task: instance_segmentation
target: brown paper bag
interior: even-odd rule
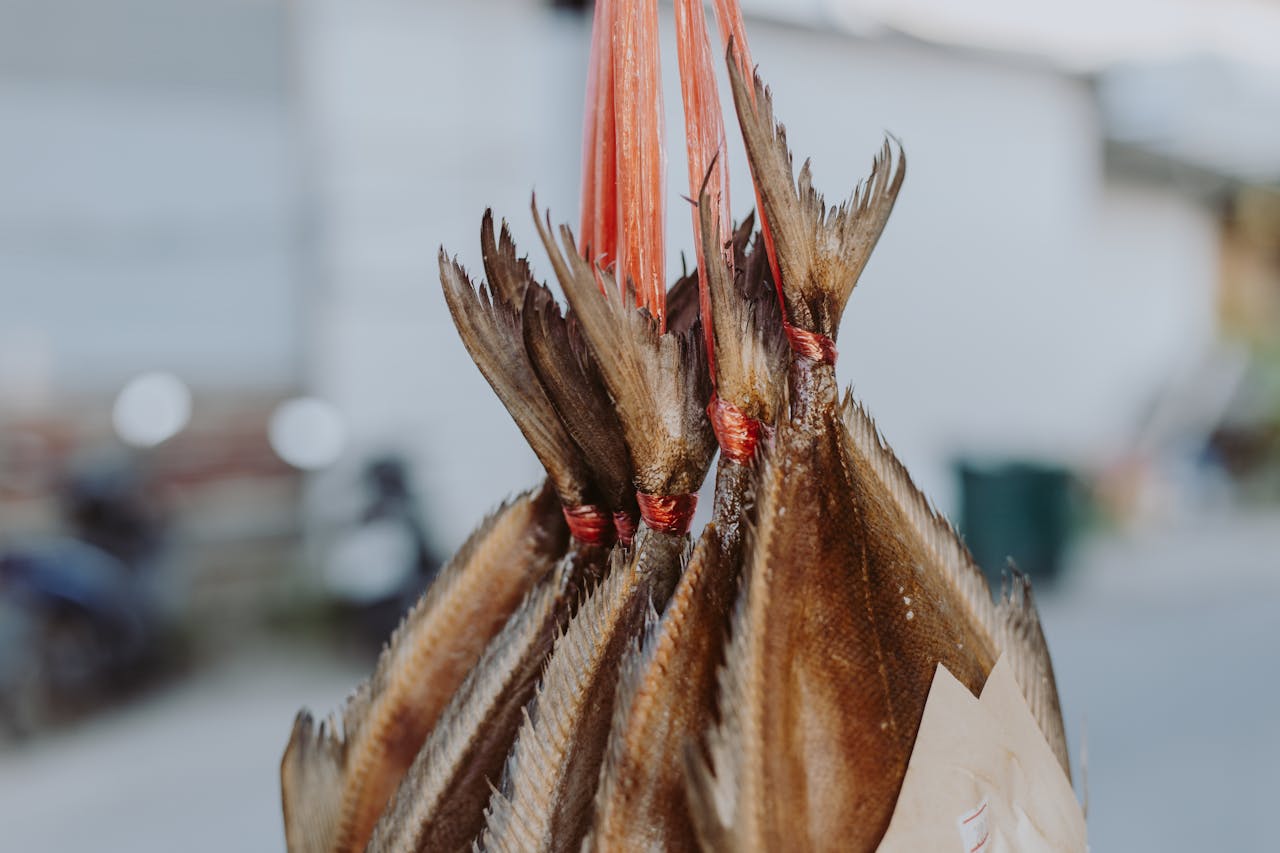
[[[1088,850],[1084,815],[1068,779],[1045,740],[1003,657],[991,672],[980,698],[976,698],[941,665],[937,668],[912,756],[890,826],[878,850],[882,853],[917,853],[924,850],[945,853],[992,853],[1042,851],[1081,853]]]

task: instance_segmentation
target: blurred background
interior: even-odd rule
[[[362,676],[399,613],[489,508],[540,478],[537,464],[456,338],[436,282],[440,245],[478,271],[480,213],[505,215],[540,276],[549,275],[528,216],[530,192],[559,219],[576,223],[590,4],[526,0],[0,0],[0,848],[7,850],[283,850],[276,767],[297,708],[331,709]],[[909,161],[907,185],[841,328],[839,374],[867,404],[919,483],[958,523],[995,582],[1010,556],[1035,579],[1097,850],[1272,850],[1280,770],[1280,4],[1258,0],[975,0],[743,0],[754,53],[799,157],[813,157],[817,185],[838,199],[863,176],[886,132],[901,138]],[[672,271],[691,246],[670,10],[664,5]],[[737,216],[752,200],[739,141],[730,135]]]

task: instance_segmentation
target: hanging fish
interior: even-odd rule
[[[487,648],[440,717],[375,828],[367,849],[372,853],[466,850],[483,829],[492,780],[499,777],[521,722],[524,707],[532,697],[555,638],[563,628],[579,590],[573,585],[573,561],[563,560],[551,577],[536,586]]]
[[[704,531],[666,609],[624,664],[609,745],[596,797],[594,826],[584,850],[697,850],[697,843],[686,794],[684,755],[686,747],[716,721],[717,669],[722,661],[731,610],[739,582],[743,526],[755,456],[781,405],[786,350],[761,240],[748,252],[751,218],[728,240],[721,231],[728,225],[728,186],[723,125],[701,2],[676,2],[677,41],[682,76],[691,197],[698,198],[694,216],[702,315],[714,392],[707,409],[720,449],[712,522]]]
[[[285,834],[290,851],[313,853],[363,850],[378,818],[455,690],[529,590],[552,570],[566,545],[565,527],[554,492],[547,487],[521,496],[500,508],[476,529],[404,620],[381,653],[372,677],[355,691],[342,708],[318,724],[306,710],[299,714],[281,765]]]
[[[1061,741],[1061,722],[1043,638],[1009,628],[1016,605],[995,606],[977,568],[950,527],[933,512],[857,403],[840,404],[835,380],[836,336],[842,312],[892,209],[905,173],[903,157],[887,141],[867,180],[844,205],[829,209],[811,184],[807,162],[794,178],[784,131],[773,119],[771,97],[757,76],[748,84],[730,50],[729,72],[746,148],[777,250],[786,335],[793,349],[788,381],[790,407],[757,479],[755,529],[744,564],[745,588],[735,616],[720,705],[724,720],[711,737],[712,770],[694,768],[703,840],[711,850],[874,850],[892,816],[935,670],[940,663],[976,694],[1001,653],[1029,663],[1020,668],[1036,675],[1022,684],[1031,705],[1046,710],[1040,721],[1050,743]]]
[[[906,174],[901,147],[887,140],[851,199],[830,209],[813,186],[807,162],[797,174],[769,93],[754,70],[737,2],[714,3],[737,117],[750,165],[758,212],[732,231],[725,133],[702,2],[675,0],[676,26],[697,269],[665,284],[664,162],[656,0],[599,0],[595,10],[584,129],[582,215],[578,237],[534,207],[534,222],[568,306],[563,309],[487,213],[480,237],[487,283],[476,287],[459,265],[440,254],[446,300],[468,350],[547,470],[547,485],[503,509],[476,533],[397,632],[370,682],[324,725],[301,714],[281,768],[290,851],[371,851],[768,850],[875,850],[890,823],[938,666],[977,695],[998,659],[1005,659],[1047,743],[1070,776],[1054,673],[1029,587],[1019,575],[997,603],[957,533],[918,490],[860,403],[838,390],[834,369],[840,318],[886,224]],[[691,540],[696,494],[719,449],[711,523]]]

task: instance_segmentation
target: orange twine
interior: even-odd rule
[[[618,542],[625,547],[630,547],[633,543],[637,527],[637,522],[630,512],[623,510],[613,512],[613,520]]]
[[[739,407],[713,394],[707,408],[707,412],[722,452],[729,459],[739,464],[746,465],[752,461],[762,432],[767,429],[759,420],[750,417]]]
[[[793,351],[802,357],[816,363],[834,365],[837,357],[835,342],[828,336],[785,323],[783,328]]]
[[[613,529],[612,518],[598,506],[586,504],[580,506],[563,508],[563,513],[572,537],[582,543],[592,545],[606,545],[612,539]]]
[[[697,503],[697,494],[671,495],[653,495],[637,492],[637,499],[642,519],[651,530],[677,535],[683,535],[689,531]]]

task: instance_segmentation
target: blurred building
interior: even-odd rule
[[[949,16],[943,3],[768,2],[746,2],[755,57],[772,88],[796,155],[814,160],[817,183],[834,202],[864,175],[886,131],[902,139],[909,160],[908,179],[891,223],[853,301],[842,334],[839,373],[867,403],[926,490],[951,504],[950,464],[957,455],[1044,459],[1076,468],[1098,468],[1133,447],[1162,391],[1203,361],[1218,337],[1224,215],[1240,187],[1273,184],[1280,172],[1275,127],[1249,117],[1275,111],[1274,69],[1252,66],[1219,29],[1201,42],[1153,24],[1148,6],[1106,12],[1118,29],[1086,25],[1089,9],[1038,18],[997,3]],[[318,0],[301,6],[309,138],[315,143],[324,281],[315,383],[352,415],[357,446],[399,442],[413,447],[443,534],[453,544],[500,497],[537,479],[537,465],[455,338],[436,283],[436,247],[441,244],[478,272],[478,223],[485,206],[508,218],[539,275],[550,275],[527,214],[530,191],[561,221],[575,222],[587,20],[518,0],[456,6],[397,0],[358,5]],[[689,250],[683,169],[669,168],[669,244]],[[670,158],[679,163],[682,125],[673,60],[667,61]],[[751,198],[740,145],[732,139],[735,211],[745,214]]]
[[[258,592],[261,573],[282,568],[296,535],[297,476],[272,453],[266,438],[266,421],[276,401],[298,389],[302,375],[306,301],[301,294],[301,214],[289,80],[288,6],[251,0],[175,3],[157,0],[6,0],[0,4],[0,327],[0,545],[63,530],[59,492],[77,469],[110,458],[145,470],[151,494],[165,505],[181,555],[174,568],[215,599],[229,594],[240,603]],[[127,451],[112,426],[113,401],[132,378],[158,371],[176,376],[191,393],[190,420],[180,434],[152,450]]]
[[[111,442],[110,401],[130,377],[153,369],[176,373],[195,394],[190,429],[160,448],[165,459],[223,459],[207,468],[268,498],[201,504],[200,523],[232,540],[244,531],[219,516],[296,535],[293,518],[297,481],[267,446],[267,420],[278,401],[305,392],[334,402],[346,424],[341,457],[307,488],[304,516],[323,548],[326,530],[352,516],[363,464],[390,451],[410,459],[434,534],[452,547],[497,500],[538,480],[538,465],[458,342],[437,285],[439,247],[479,272],[479,220],[486,206],[507,219],[540,276],[550,275],[528,215],[531,191],[557,221],[576,222],[588,16],[572,6],[532,0],[368,0],[192,0],[7,0],[0,12],[0,254],[0,419],[26,429],[10,460]],[[754,52],[798,156],[813,158],[817,183],[834,203],[864,175],[886,132],[902,140],[910,166],[898,208],[856,294],[841,334],[840,375],[868,405],[925,490],[952,505],[951,462],[958,456],[1039,459],[1089,471],[1131,451],[1167,387],[1188,381],[1228,328],[1274,338],[1277,283],[1272,212],[1280,167],[1280,75],[1265,34],[1280,12],[1254,3],[1146,2],[1022,5],[995,0],[965,5],[963,16],[941,1],[746,1]],[[691,246],[673,49],[667,51],[671,271]],[[736,213],[750,207],[748,173],[735,135],[730,142]],[[12,475],[5,500],[38,519]]]

